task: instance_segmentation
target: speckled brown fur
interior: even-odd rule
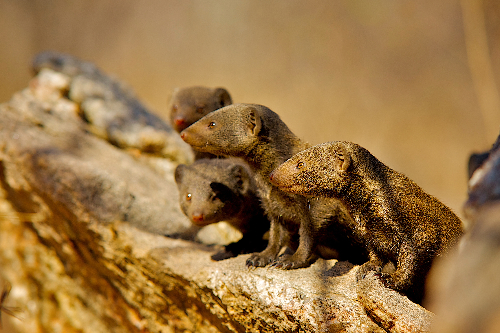
[[[402,174],[391,169],[378,160],[365,149],[356,144],[347,142],[333,142],[318,145],[297,154],[278,167],[271,175],[273,183],[288,192],[302,195],[336,198],[344,203],[355,222],[354,231],[364,242],[370,252],[370,261],[362,266],[361,275],[372,269],[378,270],[389,261],[396,263],[396,271],[391,274],[382,273],[382,277],[387,286],[405,293],[412,299],[418,302],[422,299],[425,278],[434,258],[442,254],[457,242],[463,231],[460,219],[447,207],[435,198],[424,192],[419,186]]]
[[[352,222],[337,200],[322,200],[310,202],[302,195],[286,193],[270,183],[269,174],[279,165],[294,154],[309,146],[293,134],[276,113],[261,105],[249,104],[234,104],[211,113],[181,132],[181,137],[196,150],[219,155],[241,157],[250,165],[254,172],[259,194],[264,209],[271,222],[270,234],[268,247],[262,252],[253,255],[247,260],[247,265],[260,267],[269,264],[286,269],[305,267],[311,264],[317,257],[317,246],[322,245],[334,247],[347,258],[355,261],[364,256],[364,249],[358,246],[357,241],[349,242],[344,239],[354,239],[354,235],[339,235],[343,228],[336,228],[338,224],[347,224]],[[288,248],[284,255],[278,256],[283,246]],[[330,209],[325,209],[326,204]]]

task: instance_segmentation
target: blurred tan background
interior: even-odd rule
[[[72,54],[95,63],[106,72],[114,74],[133,87],[140,99],[167,120],[166,100],[172,88],[194,85],[224,86],[231,92],[234,101],[263,104],[276,111],[296,134],[313,144],[337,140],[349,140],[361,144],[391,167],[406,174],[459,213],[466,196],[466,164],[470,152],[488,149],[497,137],[500,121],[497,83],[500,77],[500,3],[495,0],[441,0],[403,1],[319,0],[304,1],[292,0],[216,0],[159,1],[102,0],[80,1],[50,0],[1,0],[0,8],[0,102],[7,101],[14,92],[26,87],[30,76],[30,61],[37,52],[49,49]]]

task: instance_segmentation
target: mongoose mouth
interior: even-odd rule
[[[284,183],[278,180],[271,174],[269,178],[271,183],[279,188],[280,190],[291,193],[300,193],[300,186],[297,184],[290,184]]]
[[[187,143],[194,149],[200,151],[204,151],[208,145],[208,142],[204,143],[206,144],[201,144],[196,136],[188,132],[187,128],[186,130],[184,130],[180,133],[181,139]]]

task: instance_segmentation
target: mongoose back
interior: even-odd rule
[[[271,181],[285,191],[302,195],[336,198],[344,203],[355,222],[355,231],[364,242],[369,251],[370,261],[362,266],[361,272],[374,269],[378,270],[385,262],[392,261],[397,265],[393,274],[382,274],[382,279],[387,286],[405,293],[414,301],[421,302],[425,278],[435,257],[440,255],[454,245],[462,234],[462,224],[459,218],[447,207],[435,198],[423,191],[419,186],[402,174],[392,170],[359,145],[348,142],[329,142],[312,147],[297,154],[278,167],[271,175]]]
[[[222,221],[226,221],[241,231],[243,235],[242,239],[225,247],[225,250],[214,255],[211,259],[218,260],[233,257],[241,253],[249,253],[265,249],[266,242],[262,238],[269,229],[269,222],[260,206],[260,202],[256,194],[256,188],[250,172],[244,164],[234,159],[200,159],[190,165],[179,164],[175,171],[175,178],[180,194],[179,198],[181,209],[194,225],[203,226]]]
[[[316,200],[309,202],[304,196],[286,193],[270,183],[269,175],[277,166],[296,153],[309,146],[293,134],[277,114],[264,106],[253,104],[233,104],[208,114],[197,122],[181,132],[181,137],[196,150],[224,156],[242,157],[254,171],[259,196],[264,209],[271,223],[268,247],[262,252],[253,254],[247,261],[247,265],[261,267],[271,263],[275,266],[286,269],[305,267],[311,264],[317,257],[318,246],[334,247],[340,254],[342,258],[355,261],[364,256],[364,249],[360,247],[354,236],[344,234],[345,225],[353,222],[337,200]],[[282,247],[288,248],[283,255],[279,255]],[[331,208],[325,209],[325,204]]]
[[[231,104],[233,103],[230,95],[226,89],[222,88],[210,88],[199,86],[195,86],[193,87],[179,88],[174,90],[169,102],[170,116],[170,120],[172,125],[177,132],[180,132],[210,112]]]

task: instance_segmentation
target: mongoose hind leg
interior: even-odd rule
[[[383,272],[383,267],[386,262],[379,257],[375,252],[370,251],[370,260],[364,264],[360,266],[357,275],[357,281],[364,279],[368,272],[375,272],[384,286],[395,291],[405,293],[414,302],[420,302],[423,296],[425,277],[425,272],[429,269],[430,263],[421,262],[417,259],[421,257],[410,242],[404,242],[401,246],[397,261],[396,270],[392,273],[387,273]],[[416,272],[423,274],[421,281],[415,281],[416,276]]]
[[[432,249],[419,249],[413,244],[409,242],[405,242],[401,247],[397,261],[397,267],[395,272],[391,274],[385,274],[382,277],[382,281],[385,286],[392,289],[405,294],[413,301],[417,303],[421,302],[424,294],[425,280],[432,263],[432,259],[429,259],[429,255],[432,251]]]

